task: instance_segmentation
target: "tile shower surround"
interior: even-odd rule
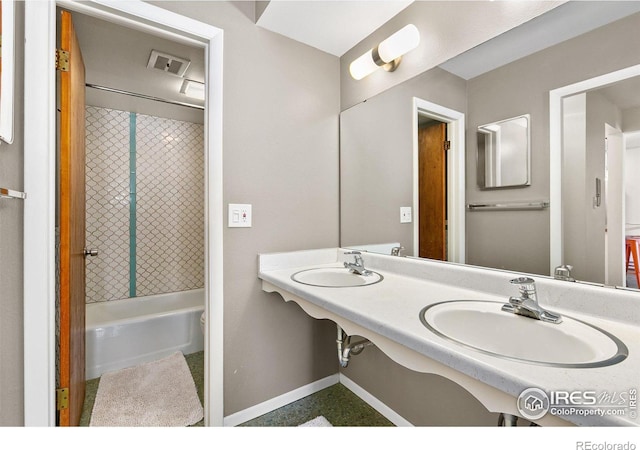
[[[87,302],[105,301],[200,288],[204,286],[204,161],[203,125],[91,106],[86,106],[86,247],[100,250],[98,256],[87,258],[86,291]]]

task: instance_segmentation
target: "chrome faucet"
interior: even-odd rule
[[[554,279],[558,280],[574,282],[577,281],[572,277],[571,272],[574,266],[568,265],[562,265],[555,268],[554,273]]]
[[[393,247],[391,251],[391,255],[394,256],[400,256],[400,252],[405,249],[403,248],[405,247],[399,246],[395,247]]]
[[[343,253],[346,255],[354,255],[354,262],[352,263],[344,262],[344,266],[351,272],[360,275],[364,275],[366,276],[371,274],[371,271],[365,269],[363,259],[361,255],[361,252],[357,251],[351,251]]]
[[[561,316],[552,312],[543,309],[538,303],[536,291],[535,282],[532,278],[526,277],[511,279],[510,283],[518,286],[521,297],[509,297],[509,303],[502,306],[502,311],[510,312],[516,314],[551,323],[557,324],[562,322]]]

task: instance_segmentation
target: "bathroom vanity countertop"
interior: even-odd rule
[[[469,349],[440,337],[428,330],[420,321],[419,314],[424,307],[441,301],[470,299],[495,301],[506,303],[509,295],[515,295],[518,291],[507,280],[523,274],[503,272],[437,262],[362,253],[366,267],[385,276],[382,282],[366,286],[333,288],[310,286],[293,281],[290,276],[301,270],[322,267],[343,267],[344,249],[325,249],[296,252],[260,255],[260,279],[349,321],[514,397],[514,402],[524,389],[536,387],[547,391],[592,391],[614,395],[625,394],[627,407],[629,391],[640,389],[640,326],[610,316],[590,314],[545,302],[545,295],[550,295],[558,285],[557,297],[566,298],[568,287],[582,291],[584,287],[569,283],[542,279],[538,297],[541,306],[558,313],[588,322],[613,334],[625,343],[629,350],[629,356],[622,362],[612,366],[597,368],[559,368],[503,359]],[[619,426],[640,426],[637,416],[638,409],[627,409],[624,415],[583,415],[559,416],[564,420],[578,425]],[[607,295],[622,296],[622,305],[626,305],[628,294],[640,304],[640,293],[609,293],[603,288],[588,288],[601,290],[602,302],[608,302]],[[449,279],[442,282],[437,275],[444,269]],[[635,318],[635,310],[628,313]],[[534,341],[522,345],[536,345]],[[451,282],[451,274],[457,282]]]

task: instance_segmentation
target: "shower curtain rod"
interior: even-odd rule
[[[99,90],[136,97],[144,99],[166,103],[181,106],[197,109],[204,110],[204,106],[197,105],[189,103],[169,100],[147,95],[132,92],[98,85],[88,83],[84,83],[86,87]]]

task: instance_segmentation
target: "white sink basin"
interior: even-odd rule
[[[350,287],[365,286],[381,282],[384,277],[376,272],[372,272],[368,275],[360,275],[349,272],[346,268],[336,267],[334,268],[317,268],[304,270],[296,273],[291,276],[291,280],[307,285],[323,287]]]
[[[584,322],[563,315],[563,321],[559,324],[549,323],[500,310],[503,303],[477,300],[456,300],[434,304],[423,309],[420,314],[421,321],[429,330],[446,339],[481,352],[502,358],[537,364],[559,367],[602,367],[618,363],[625,359],[628,354],[628,350],[624,343],[608,332]]]

